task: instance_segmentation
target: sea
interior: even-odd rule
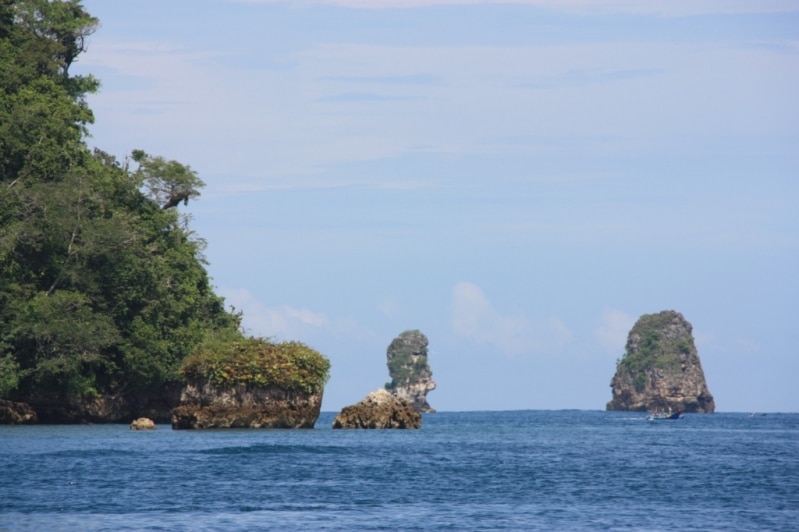
[[[165,424],[154,431],[131,431],[127,425],[47,426],[0,426],[0,531],[104,530],[582,530],[799,530],[799,414],[761,414],[739,413],[688,414],[677,420],[649,420],[644,413],[592,411],[506,411],[498,412],[442,412],[424,415],[420,430],[332,430],[333,412],[322,413],[313,430],[225,430],[177,431]]]

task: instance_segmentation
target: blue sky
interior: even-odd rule
[[[208,243],[206,254],[216,290],[243,313],[250,334],[303,341],[329,357],[333,366],[322,409],[331,412],[358,401],[388,380],[384,350],[405,329],[419,329],[430,338],[430,364],[438,387],[427,399],[438,410],[602,409],[611,396],[609,383],[631,326],[640,315],[673,308],[690,320],[711,393],[719,411],[799,411],[799,168],[799,2],[518,0],[393,0],[221,1],[84,0],[85,7],[102,22],[72,72],[92,72],[102,80],[102,92],[89,98],[96,117],[90,142],[121,158],[137,148],[191,165],[207,184],[200,199],[188,205],[193,227]]]

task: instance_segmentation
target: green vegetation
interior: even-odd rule
[[[71,76],[69,68],[98,24],[77,0],[0,0],[0,273],[0,397],[21,401],[67,401],[107,394],[144,399],[168,383],[182,380],[182,362],[203,344],[203,356],[208,356],[209,338],[215,338],[221,354],[228,353],[238,362],[241,348],[248,352],[261,341],[244,339],[238,329],[241,317],[225,310],[223,300],[213,292],[202,255],[203,243],[188,229],[189,219],[178,207],[199,196],[203,183],[189,166],[136,150],[123,163],[101,150],[89,150],[85,141],[93,116],[84,98],[100,86],[92,76]],[[328,369],[299,343],[274,348],[276,360],[295,365],[290,375],[267,373],[266,380],[302,388],[316,388]]]
[[[391,355],[388,359],[388,368],[392,381],[386,384],[386,389],[393,389],[399,386],[405,386],[415,381],[421,372],[426,372],[431,375],[428,364],[427,349],[424,345],[417,345],[412,341],[405,341],[416,336],[424,336],[418,331],[407,331],[392,341],[388,349]]]
[[[242,338],[237,341],[211,342],[186,359],[182,367],[185,377],[190,380],[204,380],[221,387],[229,387],[241,384],[249,384],[263,387],[272,386],[310,393],[318,393],[322,390],[329,377],[330,362],[316,351],[299,342],[289,342],[273,343],[269,339],[255,338]]]
[[[662,333],[673,322],[674,313],[666,311],[657,314],[645,315],[640,318],[631,331],[631,335],[637,335],[639,339],[637,349],[633,351],[629,342],[625,354],[618,363],[619,367],[633,376],[635,386],[638,391],[642,390],[646,382],[645,372],[652,369],[659,369],[669,372],[675,372],[680,370],[682,357],[691,353],[693,349],[692,342],[684,337],[677,339],[668,338]]]

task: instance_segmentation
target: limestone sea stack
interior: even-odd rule
[[[714,399],[708,389],[692,334],[692,326],[680,313],[670,310],[641,316],[629,333],[624,356],[618,361],[615,375],[611,381],[612,399],[606,406],[607,410],[640,411],[706,413],[715,411]]]
[[[180,395],[180,405],[172,411],[172,426],[176,429],[246,428],[312,428],[320,414],[324,385],[328,381],[330,364],[328,359],[309,347],[299,342],[276,342],[263,338],[243,338],[238,341],[214,344],[193,354],[183,362],[182,369],[185,384]]]
[[[207,382],[198,381],[188,383],[184,388],[181,398],[181,405],[173,410],[172,425],[174,429],[262,428],[313,428],[320,413],[323,392],[310,392],[286,389],[275,386],[260,387],[255,385],[239,384],[228,386],[220,386]]]
[[[343,408],[334,420],[333,429],[353,428],[358,429],[417,429],[421,427],[421,414],[415,410],[409,401],[391,394],[387,390],[381,389],[371,393],[359,403]]]
[[[387,349],[387,363],[391,380],[386,386],[386,390],[399,398],[407,400],[417,412],[436,412],[426,401],[426,394],[436,388],[436,384],[432,379],[432,372],[428,363],[428,355],[427,351],[428,341],[427,337],[418,330],[408,330],[403,332],[391,342]]]

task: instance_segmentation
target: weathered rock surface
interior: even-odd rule
[[[25,421],[15,421],[9,410],[0,403],[0,424],[18,423],[63,424],[122,423],[140,417],[147,417],[159,422],[170,422],[172,409],[179,404],[180,385],[167,384],[158,392],[139,398],[120,395],[105,395],[67,400],[57,400],[35,396],[26,398],[24,403],[12,403],[18,405],[23,405],[28,413]]]
[[[9,401],[0,399],[0,424],[16,425],[17,424],[29,424],[36,423],[38,419],[37,414],[28,404]]]
[[[321,409],[322,393],[307,393],[274,387],[265,388],[248,385],[238,385],[231,388],[221,388],[202,382],[194,382],[186,385],[181,395],[181,404],[173,410],[172,425],[174,429],[250,428],[313,428]]]
[[[436,412],[426,401],[426,394],[436,388],[436,384],[432,379],[432,372],[429,366],[427,352],[428,338],[418,330],[409,330],[403,332],[391,342],[387,349],[387,364],[392,381],[386,384],[386,389],[395,396],[409,401],[415,410],[419,412]]]
[[[394,395],[386,390],[381,389],[371,393],[359,403],[343,408],[336,418],[333,424],[333,429],[350,428],[371,429],[408,428],[417,429],[421,427],[421,414],[415,410],[410,402]]]
[[[713,412],[715,408],[714,400],[708,389],[692,334],[692,326],[680,313],[673,311],[664,311],[659,313],[642,316],[629,332],[625,354],[618,362],[616,372],[611,382],[612,399],[607,405],[607,410],[637,411],[665,411],[669,410],[693,413]]]
[[[154,421],[150,419],[145,417],[141,417],[133,421],[130,426],[130,430],[153,430],[158,429]]]

